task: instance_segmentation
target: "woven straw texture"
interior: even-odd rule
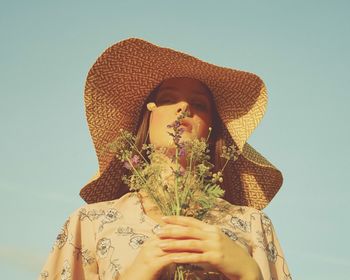
[[[167,48],[160,47],[143,40],[135,38],[131,38],[120,42],[108,48],[97,60],[90,70],[87,77],[84,97],[87,120],[99,163],[99,171],[80,192],[84,200],[89,203],[115,199],[121,196],[129,190],[122,188],[121,179],[122,165],[114,157],[112,153],[102,153],[106,145],[117,137],[120,128],[134,132],[133,130],[142,106],[149,93],[163,80],[174,77],[188,77],[200,80],[207,85],[213,94],[219,114],[229,133],[242,153],[237,161],[229,166],[232,176],[232,187],[225,194],[225,199],[236,205],[245,205],[260,209],[265,207],[278,191],[282,184],[282,173],[246,142],[249,137],[264,115],[267,103],[267,92],[263,82],[257,75],[247,72],[213,65],[186,54]]]

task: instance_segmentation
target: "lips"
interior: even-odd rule
[[[181,121],[181,123],[180,127],[182,127],[186,130],[184,131],[192,131],[192,124],[190,122],[183,120],[185,121]]]

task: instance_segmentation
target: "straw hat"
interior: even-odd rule
[[[90,70],[87,77],[85,88],[85,102],[86,116],[98,159],[99,171],[80,191],[80,195],[87,203],[91,203],[119,198],[129,190],[121,183],[122,164],[116,160],[112,153],[102,153],[105,146],[116,138],[120,128],[130,131],[133,130],[142,106],[150,92],[163,80],[174,77],[188,77],[200,80],[208,86],[212,93],[220,116],[230,135],[241,152],[239,158],[229,167],[232,183],[230,189],[226,190],[225,197],[232,204],[249,206],[259,209],[264,208],[271,200],[279,190],[283,181],[281,172],[252,147],[246,141],[262,118],[267,104],[267,93],[263,81],[256,75],[248,72],[217,66],[200,60],[187,54],[167,48],[160,47],[143,40],[135,38],[131,38],[114,44],[102,53]]]

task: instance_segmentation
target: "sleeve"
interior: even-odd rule
[[[40,274],[38,280],[81,280],[85,279],[92,280],[99,279],[95,253],[95,234],[93,225],[93,221],[87,219],[83,219],[81,214],[83,209],[78,209],[66,221],[57,237],[47,260]]]
[[[258,264],[260,268],[263,275],[263,280],[292,280],[284,255],[282,249],[278,240],[276,234],[274,227],[271,221],[266,214],[261,211],[259,211],[258,215],[256,215],[252,224],[253,244],[252,256]]]

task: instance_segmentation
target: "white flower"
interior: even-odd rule
[[[90,254],[89,250],[85,249],[86,250],[82,250],[81,253],[84,267],[85,265],[89,265],[95,262],[95,260]]]
[[[140,234],[133,236],[130,240],[129,244],[133,249],[137,249],[139,246],[143,244],[148,237],[148,236]]]
[[[118,234],[123,235],[129,235],[133,233],[133,228],[132,228],[128,226],[126,227],[118,227],[117,232]]]
[[[235,241],[239,239],[238,238],[236,234],[232,231],[229,229],[225,228],[221,228],[221,231],[229,237],[230,239]]]
[[[271,222],[271,221],[267,215],[263,213],[261,213],[262,224],[266,227],[270,227],[272,223]]]
[[[106,212],[104,220],[104,223],[110,223],[116,220],[121,217],[120,213],[115,209],[110,209]]]
[[[97,244],[97,253],[100,258],[102,258],[106,257],[111,246],[111,240],[106,238],[103,238],[99,240]]]
[[[67,240],[67,235],[64,228],[62,228],[60,232],[56,238],[55,245],[56,246],[60,249],[63,247]]]
[[[232,217],[231,220],[231,222],[233,225],[234,226],[245,232],[250,231],[250,224],[247,222],[237,217]]]
[[[277,258],[277,253],[278,253],[276,248],[273,242],[269,242],[271,243],[268,243],[268,245],[266,249],[267,249],[268,259],[271,262],[276,262]]]
[[[43,273],[42,271],[40,275],[42,280],[48,280],[46,279],[50,276],[49,275],[48,271],[43,271]]]
[[[61,273],[61,280],[69,280],[73,279],[71,277],[71,268],[69,262],[66,260],[65,259]]]

